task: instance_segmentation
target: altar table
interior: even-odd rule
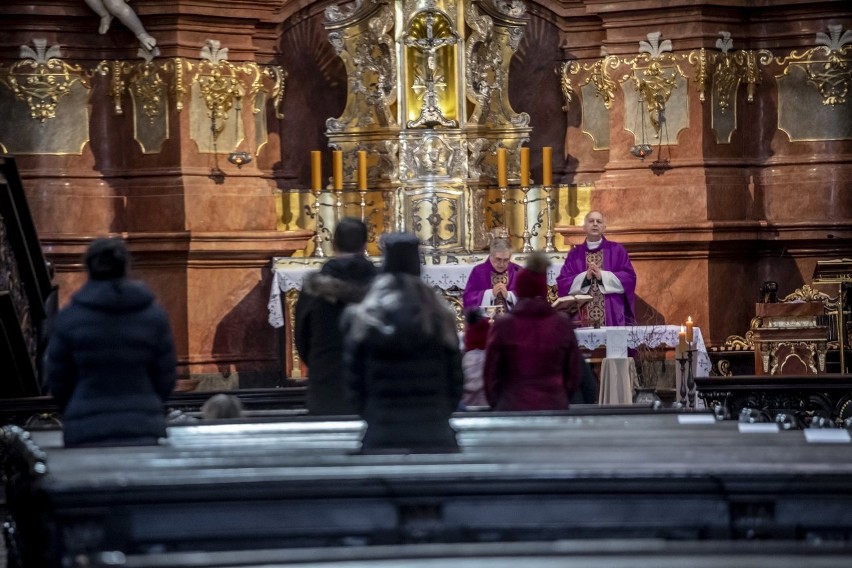
[[[285,328],[287,337],[287,376],[300,377],[300,361],[292,343],[292,321],[287,321],[292,315],[292,309],[306,275],[321,268],[326,259],[281,257],[273,259],[272,266],[273,279],[268,304],[268,322],[274,328]],[[421,266],[421,277],[426,282],[440,290],[460,315],[461,295],[473,266],[484,261],[487,254],[459,256],[443,255],[439,258],[426,256],[426,263]],[[628,329],[628,346],[634,348],[643,344],[653,348],[663,345],[673,348],[677,345],[679,326],[671,325],[613,327],[609,329]],[[694,331],[695,356],[693,360],[694,376],[709,377],[711,365],[700,329],[696,327]],[[606,328],[577,328],[576,333],[580,347],[591,351],[606,344]],[[564,253],[550,256],[551,260],[547,275],[548,285],[553,286],[564,261]],[[523,255],[515,255],[513,261],[523,264]],[[678,397],[680,390],[680,368],[677,372]],[[381,257],[371,258],[375,264],[380,265]],[[282,303],[282,293],[285,297]]]
[[[320,269],[327,259],[312,257],[305,258],[277,257],[272,259],[272,269],[273,279],[268,302],[268,323],[275,328],[283,328],[285,335],[284,344],[285,358],[285,376],[289,378],[300,378],[302,364],[295,347],[292,333],[294,308],[304,278],[310,273]],[[487,259],[487,254],[444,255],[424,255],[425,263],[421,265],[421,276],[424,281],[441,291],[443,296],[457,314],[459,330],[462,326],[462,292],[473,267]],[[551,264],[548,270],[548,284],[553,286],[564,262],[564,253],[550,254]],[[511,259],[515,262],[523,266],[525,256],[518,254]],[[381,257],[369,258],[375,265],[380,266],[382,261]]]
[[[273,283],[271,287],[268,308],[269,315],[268,320],[271,326],[278,328],[285,326],[284,312],[282,308],[281,294],[296,290],[301,290],[302,282],[306,275],[321,268],[324,259],[310,258],[273,258]],[[421,277],[427,283],[445,292],[452,290],[463,291],[473,266],[487,260],[487,255],[466,255],[462,257],[449,257],[453,260],[434,263],[430,257],[425,265],[421,265]],[[564,261],[564,255],[557,254],[551,257],[551,264],[548,270],[548,285],[555,285],[556,279]],[[371,259],[378,267],[381,263],[381,258],[377,257]],[[520,257],[514,257],[512,261],[523,264]]]
[[[590,351],[606,345],[606,329],[616,329],[627,330],[627,343],[630,348],[636,348],[643,345],[653,348],[664,346],[674,349],[678,342],[678,334],[681,329],[679,325],[652,325],[648,326],[616,326],[597,328],[577,328],[575,332],[580,347]],[[711,363],[700,329],[695,326],[694,331],[693,377],[706,377],[710,375]],[[676,365],[676,389],[678,400],[684,402],[681,398],[681,371],[679,365]],[[609,403],[599,397],[599,404],[631,404],[619,396],[617,402],[612,398],[616,395],[612,394],[608,396]],[[608,393],[612,393],[616,386],[608,385],[606,388]],[[617,379],[623,382],[627,380],[622,373]],[[605,379],[602,363],[601,382]]]
[[[604,358],[601,363],[600,382],[598,401],[598,405],[618,405],[633,404],[634,391],[639,385],[637,372],[634,359],[630,358]]]

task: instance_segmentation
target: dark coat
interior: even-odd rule
[[[306,277],[295,308],[295,344],[300,356],[308,366],[306,405],[309,413],[323,415],[352,415],[357,414],[344,374],[342,361],[343,339],[340,329],[340,318],[345,306],[361,301],[376,273],[374,265],[362,255],[329,259],[319,271]]]
[[[98,281],[90,280],[72,297],[70,305],[58,313],[46,356],[46,369],[48,386],[63,415],[65,445],[74,445],[96,443],[129,443],[154,440],[166,436],[164,402],[172,391],[176,381],[176,355],[167,313],[155,302],[154,296],[143,284],[123,279]]]
[[[358,402],[359,413],[368,424],[362,443],[362,452],[445,452],[458,450],[455,433],[448,421],[461,399],[463,384],[460,349],[453,313],[433,289],[416,276],[405,274],[384,274],[377,278],[363,302],[348,309],[344,315],[346,338],[345,358],[352,388]]]
[[[568,316],[552,308],[544,298],[521,298],[511,312],[496,319],[492,326],[486,346],[484,377],[486,395],[493,410],[512,411],[555,410],[567,409],[571,397],[578,387],[582,372],[582,356],[578,346],[572,323]]]

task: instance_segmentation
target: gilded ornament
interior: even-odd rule
[[[611,110],[614,101],[617,82],[608,76],[607,69],[617,69],[620,63],[618,56],[606,56],[604,59],[596,61],[591,67],[590,82],[594,85],[597,95],[601,97],[607,110]],[[572,67],[573,73],[577,67]]]
[[[245,63],[239,66],[230,63],[227,59],[229,49],[222,47],[218,40],[209,39],[200,53],[201,59],[194,80],[198,83],[200,94],[207,108],[207,115],[211,120],[211,131],[215,141],[224,129],[229,114],[235,104],[239,104],[245,96],[253,97],[261,87],[261,71],[256,63]],[[243,86],[244,81],[240,75],[249,79],[248,87]]]
[[[418,118],[407,122],[407,128],[416,128],[420,127],[431,128],[438,126],[458,128],[458,120],[446,118],[438,102],[440,92],[444,91],[447,86],[443,74],[443,70],[438,68],[437,53],[443,48],[455,45],[460,38],[448,25],[447,16],[435,10],[429,10],[418,15],[410,29],[403,37],[403,43],[420,54],[421,64],[416,66],[415,78],[412,88],[422,102]],[[435,33],[435,28],[440,25],[445,33]]]
[[[68,95],[73,85],[79,81],[83,86],[88,87],[88,81],[79,65],[73,66],[61,61],[61,49],[58,44],[47,48],[47,40],[36,37],[33,41],[34,49],[26,45],[20,46],[20,56],[22,60],[12,65],[6,72],[0,67],[0,79],[10,88],[17,98],[29,106],[31,118],[43,122],[56,117],[56,108],[60,100]]]
[[[576,61],[565,61],[560,64],[554,71],[557,76],[560,80],[561,91],[563,96],[564,103],[562,107],[562,111],[567,113],[571,103],[575,94],[572,82],[569,75],[572,69],[578,67]]]
[[[272,100],[272,104],[273,110],[277,119],[283,119],[284,115],[281,111],[281,104],[283,99],[286,79],[288,75],[286,71],[281,67],[276,65],[269,65],[261,67],[264,75],[273,80],[273,84],[269,91],[269,95]],[[253,108],[254,113],[260,112],[261,109]]]
[[[846,104],[852,82],[852,69],[850,69],[850,52],[852,48],[852,30],[843,30],[842,25],[830,25],[828,34],[821,32],[817,33],[815,43],[819,46],[800,52],[793,50],[787,57],[776,58],[776,62],[781,66],[785,66],[784,75],[788,73],[789,67],[794,65],[802,68],[807,75],[808,80],[819,92],[826,106],[834,106]],[[819,59],[818,54],[825,54]]]
[[[465,15],[467,24],[471,27],[472,31],[467,41],[466,50],[467,79],[466,92],[469,99],[475,102],[475,108],[468,120],[468,124],[480,124],[488,120],[491,110],[492,99],[497,95],[499,101],[499,93],[503,88],[504,83],[502,47],[495,37],[493,19],[489,16],[480,12],[474,4],[470,2],[467,6]]]
[[[807,302],[818,301],[824,303],[833,299],[827,294],[813,288],[811,285],[806,284],[799,288],[783,298],[781,302]]]

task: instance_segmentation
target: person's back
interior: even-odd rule
[[[319,271],[306,277],[296,306],[294,331],[296,348],[308,367],[306,406],[309,413],[319,415],[353,415],[357,412],[346,382],[342,363],[343,337],[340,328],[340,317],[347,306],[361,301],[376,273],[376,269],[364,254],[367,236],[366,226],[359,220],[352,218],[343,218],[336,226],[333,241],[337,256],[328,260]]]
[[[90,279],[72,298],[70,304],[58,314],[46,357],[46,371],[49,388],[63,415],[65,445],[156,443],[157,439],[166,436],[164,402],[174,388],[176,377],[176,356],[168,318],[151,293],[143,284],[125,278],[127,252],[119,239],[99,239],[92,244],[85,257]]]
[[[462,399],[462,409],[468,409],[474,407],[487,408],[488,404],[485,394],[483,376],[485,353],[485,349],[490,323],[489,319],[483,315],[479,309],[472,309],[465,316],[464,351],[462,358],[462,365],[464,377],[464,393]]]
[[[419,278],[419,261],[416,238],[408,235],[392,235],[387,240],[384,274],[377,277],[362,303],[349,308],[344,317],[346,333],[346,360],[351,386],[359,405],[358,411],[368,424],[362,443],[362,451],[439,452],[458,450],[454,431],[449,424],[449,418],[459,403],[462,391],[461,357],[452,313],[432,289]],[[394,265],[398,256],[404,256],[403,266]]]
[[[570,319],[552,308],[546,298],[546,258],[542,269],[533,269],[529,265],[519,275],[517,291],[519,300],[513,311],[496,319],[487,345],[484,375],[487,399],[494,410],[523,411],[568,409],[571,397],[578,387],[582,371],[582,359]]]

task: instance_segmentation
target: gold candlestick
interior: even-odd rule
[[[553,228],[551,212],[552,202],[551,192],[552,188],[552,148],[547,146],[542,148],[542,178],[543,188],[545,192],[546,218],[547,229],[545,239],[545,247],[544,251],[548,253],[555,252],[555,248],[553,244]]]
[[[529,185],[524,185],[521,189],[523,193],[523,215],[524,219],[523,242],[522,252],[527,253],[532,252],[533,248],[531,242],[531,234],[529,230],[528,209],[529,200],[528,196],[530,189]]]
[[[311,151],[312,181],[312,192],[315,198],[314,206],[315,218],[315,245],[314,256],[324,258],[325,256],[322,246],[322,238],[321,234],[323,226],[320,214],[320,206],[322,187],[321,181],[322,177],[321,151]]]
[[[315,245],[314,256],[322,258],[326,256],[322,247],[322,237],[323,223],[320,214],[320,204],[322,192],[323,191],[319,188],[312,190],[315,198],[314,206],[315,216]]]
[[[507,175],[507,157],[506,148],[498,147],[497,150],[497,160],[498,186],[501,196],[500,200],[501,204],[501,221],[504,227],[508,228],[508,220],[506,216],[506,195],[508,190]]]
[[[366,197],[367,183],[367,152],[363,150],[358,150],[358,186],[360,198],[360,203],[361,221],[365,222]]]
[[[554,236],[551,210],[552,204],[552,195],[551,197],[552,185],[547,184],[544,188],[546,196],[545,202],[546,206],[546,217],[547,229],[545,237],[545,245],[544,252],[548,253],[552,253],[556,251],[553,241]]]
[[[335,150],[333,153],[333,178],[335,198],[335,224],[341,219],[343,182],[343,152],[339,150]]]

